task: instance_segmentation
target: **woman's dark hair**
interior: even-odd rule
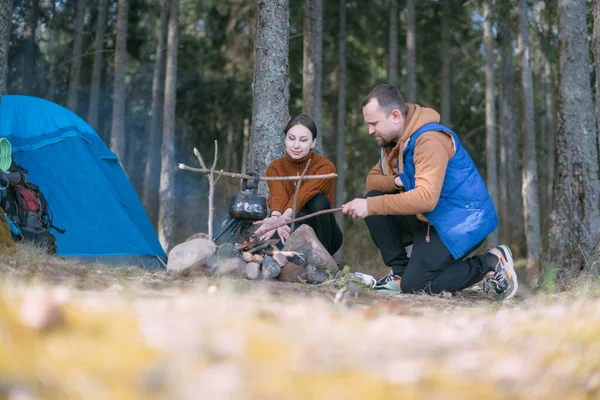
[[[310,130],[312,134],[313,140],[317,138],[317,129],[316,125],[312,119],[304,114],[300,114],[292,118],[288,123],[284,130],[284,134],[288,135],[287,134],[290,129],[295,126],[300,124]]]

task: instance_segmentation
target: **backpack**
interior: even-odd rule
[[[1,197],[0,204],[7,217],[18,229],[11,229],[14,239],[31,242],[38,246],[45,248],[51,254],[56,254],[56,238],[48,230],[53,229],[62,235],[65,231],[56,227],[52,224],[53,216],[45,198],[39,187],[28,180],[28,171],[13,161],[8,171],[0,175],[0,193]]]

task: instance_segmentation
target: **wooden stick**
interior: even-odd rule
[[[251,253],[251,254],[255,254],[262,250],[274,245],[276,245],[279,241],[279,239],[270,239],[272,240],[268,240],[264,243],[249,250],[247,251]]]
[[[323,210],[297,218],[288,221],[274,226],[269,228],[269,230],[273,230],[285,225],[287,225],[291,223],[298,222],[317,216],[336,212],[340,211],[343,209],[340,207],[338,208]],[[250,235],[255,237],[255,235],[254,234]]]
[[[239,251],[250,251],[255,248],[264,244],[271,245],[277,244],[278,241],[279,243],[279,239],[269,239],[269,240],[254,242],[250,242],[243,244],[239,244],[235,246],[235,249]]]
[[[214,201],[214,190],[215,182],[214,178],[215,168],[218,158],[218,143],[216,139],[214,142],[215,145],[214,150],[214,157],[213,162],[208,174],[209,184],[208,209],[209,207],[208,224],[208,238],[211,242],[213,239],[213,227]],[[194,149],[194,153],[203,169],[206,169],[206,164],[205,164],[201,154],[195,147]]]
[[[300,176],[277,176],[269,177],[263,176],[259,177],[259,181],[288,181],[299,180]],[[255,178],[249,175],[229,172],[224,171],[220,169],[219,174],[226,177],[244,179],[251,180]],[[188,171],[209,174],[211,169],[205,168],[196,168],[188,166],[181,163],[177,165],[179,169]],[[320,179],[329,179],[336,178],[339,176],[335,173],[329,173],[331,174],[313,175],[307,175],[303,177],[303,180]]]
[[[206,170],[209,174],[210,170],[208,169],[207,169],[201,154],[195,147],[194,149],[194,153],[198,160],[203,170]]]
[[[218,158],[218,143],[216,139],[214,142],[214,156],[213,161],[210,172],[209,179],[209,185],[210,183],[209,192],[209,209],[208,224],[209,240],[212,241],[213,239],[213,229],[214,207],[214,189],[216,183],[214,177],[215,169]],[[216,179],[220,178],[220,176]]]
[[[300,187],[302,183],[302,181],[305,175],[312,160],[312,158],[308,160],[302,173],[299,180],[297,181],[294,195],[293,202],[292,220],[296,218],[297,208],[297,199]],[[294,223],[292,223],[291,227],[291,231],[295,230],[294,229]]]

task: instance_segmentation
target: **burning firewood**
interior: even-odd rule
[[[236,250],[241,251],[248,251],[254,253],[260,250],[276,244],[280,239],[268,239],[270,240],[260,241],[245,242],[235,246]]]

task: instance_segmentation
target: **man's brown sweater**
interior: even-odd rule
[[[422,126],[430,122],[439,122],[441,116],[432,109],[412,104],[407,104],[408,110],[405,122],[403,135],[395,146],[389,146],[383,149],[384,157],[384,164],[382,173],[379,162],[374,166],[367,176],[366,185],[367,191],[376,190],[390,194],[368,198],[368,215],[416,215],[422,220],[427,221],[421,214],[432,211],[436,206],[440,196],[448,163],[454,154],[454,145],[452,137],[445,133],[436,131],[425,132],[417,140],[414,151],[415,175],[415,189],[401,193],[394,183],[394,177],[403,172],[403,165],[402,154],[406,141]],[[397,160],[400,170],[396,169]]]
[[[305,176],[335,173],[336,169],[332,162],[326,158],[315,153],[311,150],[305,157],[297,160],[293,159],[287,154],[283,157],[275,160],[269,165],[266,171],[266,175],[270,177],[277,176],[294,176],[301,175],[309,159],[313,159],[312,160]],[[296,204],[297,211],[301,210],[310,199],[319,193],[323,193],[329,201],[332,208],[334,203],[335,182],[335,178],[328,179],[319,179],[303,180],[298,192],[297,205]],[[293,208],[294,194],[297,181],[268,181],[268,185],[270,192],[268,199],[268,203],[271,211],[277,211],[282,213],[289,208]]]

